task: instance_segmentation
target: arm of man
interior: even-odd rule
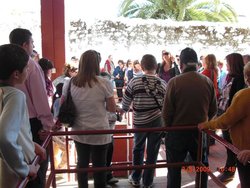
[[[53,118],[49,105],[46,90],[44,81],[44,77],[42,75],[41,71],[38,66],[39,65],[32,65],[32,70],[29,75],[29,77],[26,81],[26,86],[28,89],[28,94],[32,103],[34,112],[36,116],[41,122],[43,126],[43,129],[47,131],[51,130],[54,125]],[[30,106],[28,106],[29,110],[30,112]],[[34,64],[36,62],[30,62]]]
[[[133,93],[132,95],[133,91],[133,80],[131,80],[128,85],[123,96],[122,105],[122,110],[126,111],[125,112],[129,111],[131,103],[132,103],[133,97]]]
[[[174,94],[173,96],[174,90],[175,90],[173,86],[173,82],[171,81],[170,81],[167,86],[166,91],[166,92],[163,105],[162,113],[163,123],[164,121],[164,126],[168,127],[169,126],[172,124],[174,114],[175,110],[173,102],[174,101],[173,98]]]
[[[18,138],[21,130],[21,126],[26,126],[21,124],[23,117],[23,113],[26,107],[25,101],[25,97],[20,95],[14,94],[15,95],[11,95],[7,96],[5,102],[3,110],[1,115],[0,138],[0,152],[1,158],[5,160],[9,167],[17,174],[21,177],[24,178],[29,174],[29,167],[24,158],[22,146],[18,143]],[[34,155],[35,157],[35,152]]]
[[[243,150],[239,152],[237,156],[237,159],[242,163],[245,165],[247,165],[247,163],[250,163],[250,150]]]

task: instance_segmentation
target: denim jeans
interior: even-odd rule
[[[161,140],[162,134],[161,132],[142,132],[138,133],[135,133],[134,136],[133,158],[133,165],[142,165],[143,163],[145,146],[147,140],[146,153],[146,164],[156,164],[158,154]],[[143,176],[143,185],[148,186],[152,184],[153,182],[154,175],[155,169],[144,169]],[[162,123],[161,119],[160,117],[150,123],[140,126],[134,127],[137,128],[152,128],[161,127]],[[132,173],[132,179],[135,181],[140,181],[140,180],[142,176],[142,170],[133,170]]]
[[[184,161],[189,151],[189,153],[193,161],[197,161],[198,141],[198,131],[185,131],[181,132],[169,132],[167,133],[165,138],[167,163],[185,162]],[[181,186],[181,171],[182,167],[170,167],[168,168],[167,181],[167,187],[170,188],[180,188]],[[207,186],[207,182],[208,176],[205,172],[201,173],[201,186],[202,188],[206,188]],[[207,167],[208,165],[208,160],[206,152],[206,147],[203,147],[203,152],[202,161]],[[203,138],[206,139],[206,137]],[[205,144],[205,139],[204,142]]]
[[[77,168],[85,168],[89,167],[90,157],[93,165],[93,167],[105,167],[106,165],[106,160],[108,144],[102,145],[92,145],[80,143],[76,141],[75,140],[75,144],[77,153]],[[104,171],[100,171],[102,172],[97,172],[93,173],[94,183],[94,187],[97,188],[104,188],[106,185],[106,172]],[[78,174],[77,172],[78,186],[80,188],[88,188],[88,173],[86,172],[79,172]]]

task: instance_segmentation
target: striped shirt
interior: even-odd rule
[[[161,116],[161,112],[160,108],[162,107],[164,97],[166,89],[166,82],[163,80],[153,75],[142,75],[144,76],[137,77],[132,79],[129,83],[125,92],[124,97],[123,95],[122,107],[124,111],[128,111],[130,107],[131,103],[132,104],[134,116],[133,118],[134,126],[138,126],[147,124],[160,117]]]

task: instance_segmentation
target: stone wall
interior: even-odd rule
[[[163,48],[176,54],[182,49],[187,46],[193,47],[198,53],[214,53],[218,56],[222,56],[232,52],[239,52],[243,54],[250,52],[249,46],[250,44],[250,30],[248,26],[217,23],[191,22],[177,22],[157,20],[128,19],[106,20],[99,20],[89,23],[80,19],[75,21],[71,21],[68,32],[70,52],[78,54],[89,48],[95,49],[106,55],[111,54],[116,54],[118,59],[121,58],[138,58],[145,53],[151,53],[158,56]]]

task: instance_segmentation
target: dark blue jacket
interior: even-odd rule
[[[123,83],[124,81],[125,71],[120,68],[120,66],[117,66],[114,71],[113,74],[115,82]],[[117,75],[119,75],[119,78],[116,78]]]

